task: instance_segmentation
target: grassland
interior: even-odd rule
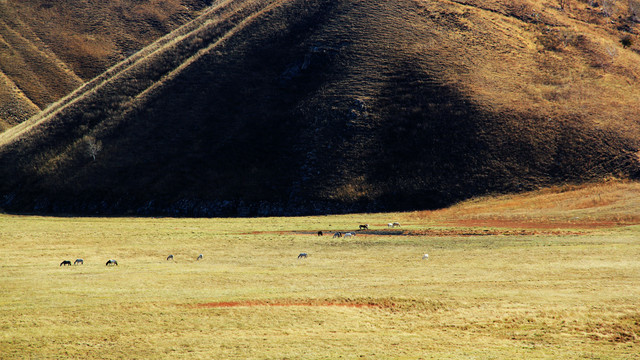
[[[577,207],[588,188],[568,188],[504,198],[477,200],[442,211],[405,213],[282,218],[220,219],[27,217],[0,215],[0,352],[3,358],[140,358],[335,359],[340,358],[439,359],[637,359],[640,348],[640,313],[636,304],[640,294],[640,227],[630,220],[621,225],[602,225],[618,210],[596,203],[570,214],[582,218],[582,224],[553,223],[553,209]],[[496,204],[539,203],[534,217],[542,224],[535,233],[515,234],[513,225],[452,225],[452,219],[508,220],[512,217],[507,205],[496,210]],[[372,229],[347,240],[315,235],[315,231],[353,230],[361,223],[369,223]],[[59,267],[61,260],[84,257],[83,266]],[[451,231],[449,236],[420,235],[420,231]],[[602,196],[636,184],[617,183]],[[389,221],[401,221],[403,228],[390,230],[385,227]],[[108,258],[118,259],[119,267],[105,267]],[[562,194],[566,201],[548,201],[554,194]],[[298,253],[309,252],[309,258],[297,260]],[[420,259],[425,251],[431,256],[426,262]],[[164,260],[169,253],[175,256],[174,262]],[[603,190],[593,185],[590,193]],[[204,260],[194,260],[202,252]],[[480,236],[485,230],[494,235]]]

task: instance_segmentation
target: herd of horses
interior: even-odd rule
[[[333,238],[345,238],[354,236],[357,234],[354,232],[337,232],[333,234]],[[105,265],[108,266],[118,266],[117,261],[113,259],[109,259]],[[84,265],[84,260],[78,257],[73,263],[73,265]],[[359,230],[369,230],[369,224],[359,224]],[[63,260],[60,264],[60,266],[70,266],[72,265],[71,261],[67,260]],[[388,227],[391,228],[400,227],[400,225],[397,221],[392,223],[388,223]],[[305,252],[298,254],[298,259],[307,258],[308,254]],[[174,260],[174,255],[170,254],[166,259],[167,261]],[[198,261],[203,259],[203,254],[199,254],[199,256],[195,259]],[[424,254],[422,258],[424,260],[428,260],[428,254]],[[318,231],[318,236],[322,236],[325,234],[321,231]]]
[[[67,260],[63,260],[60,264],[60,266],[70,266],[72,265],[71,261]],[[78,265],[78,264],[82,265],[84,262],[84,260],[79,258],[74,261],[73,265]]]
[[[105,266],[118,266],[118,262],[114,259],[110,259],[106,262]],[[80,258],[77,258],[73,263],[73,265],[82,265],[84,264],[84,260]],[[70,260],[63,260],[60,264],[60,266],[71,266],[72,264]],[[200,254],[196,259],[197,261],[203,259],[203,254]],[[167,257],[167,260],[173,260],[174,256],[172,254]]]
[[[333,238],[348,238],[354,236],[356,236],[356,232],[336,232],[333,234]],[[401,227],[400,222],[393,222],[387,224],[387,228],[392,228]],[[369,224],[360,224],[357,230],[369,230]],[[305,258],[309,257],[307,253],[301,253],[298,255],[298,259]],[[425,253],[422,257],[423,260],[428,260],[429,255]],[[319,237],[324,235],[323,231],[318,231],[317,234]]]
[[[116,266],[118,265],[117,261],[113,259],[109,259],[106,263],[106,266],[113,265],[111,266]],[[73,263],[73,265],[82,265],[84,264],[84,260],[80,258],[77,258]],[[63,260],[60,264],[60,266],[71,266],[72,264],[70,260]]]
[[[356,232],[336,232],[333,234],[333,238],[351,237],[356,235]],[[401,227],[400,223],[398,222],[387,223],[387,228],[392,228]],[[360,224],[358,230],[369,230],[369,224]],[[318,236],[322,236],[325,234],[321,231],[318,231]]]

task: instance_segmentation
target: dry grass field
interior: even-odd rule
[[[300,359],[638,359],[640,351],[640,312],[637,306],[640,295],[640,228],[637,219],[626,215],[613,225],[614,213],[637,204],[640,183],[614,182],[607,184],[561,188],[515,196],[474,200],[441,211],[285,218],[205,219],[145,218],[71,218],[0,215],[0,352],[2,359],[35,358],[91,358]],[[626,191],[618,207],[595,203],[579,208],[593,193],[609,200]],[[329,235],[336,230],[354,230],[363,222],[372,228],[350,239],[334,239]],[[83,258],[86,264],[61,268],[60,261]],[[513,214],[528,205],[533,215],[526,219]],[[399,220],[403,227],[388,230],[386,223]],[[110,257],[118,261],[118,267],[104,266]],[[528,220],[529,227],[522,227],[512,219]],[[300,251],[310,254],[307,259],[296,259]],[[317,237],[316,231],[325,230],[325,236]],[[572,217],[561,218],[562,209]],[[164,260],[173,253],[175,261]],[[430,260],[420,260],[428,252]]]

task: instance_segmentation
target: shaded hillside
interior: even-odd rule
[[[8,0],[0,2],[0,131],[25,120],[53,102],[68,94],[85,81],[97,76],[109,67],[182,24],[194,18],[203,7],[209,4],[210,0],[192,0],[94,1]]]
[[[0,180],[1,206],[10,211],[192,215],[287,214],[434,208],[480,194],[526,190],[558,183],[587,181],[610,175],[638,177],[639,130],[636,74],[640,58],[635,51],[618,45],[620,31],[606,24],[594,24],[545,3],[526,3],[529,7],[516,9],[511,2],[461,3],[442,1],[233,0],[216,2],[198,18],[110,69],[43,113],[0,135]],[[616,47],[616,57],[599,64],[601,44]],[[552,46],[566,28],[575,33],[575,39]]]

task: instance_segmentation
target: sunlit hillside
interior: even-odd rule
[[[425,219],[469,225],[516,227],[534,227],[538,226],[549,227],[593,227],[623,225],[640,223],[640,183],[610,179],[604,182],[579,185],[556,186],[537,191],[518,194],[482,197],[467,200],[445,209],[417,212],[406,215],[413,221]]]
[[[210,0],[155,0],[127,1],[117,0],[88,2],[79,0],[54,1],[48,0],[0,0],[0,132],[25,120],[50,104],[58,100],[86,81],[98,75],[117,62],[122,60],[156,39],[195,17],[202,8],[209,4]]]
[[[561,8],[557,1],[338,0],[229,0],[213,2],[199,17],[114,66],[45,111],[0,135],[0,206],[9,211],[122,214],[211,215],[283,215],[337,212],[432,209],[484,194],[520,192],[555,185],[598,181],[606,177],[639,178],[640,141],[639,98],[640,55],[633,12],[624,4],[591,7],[588,2],[572,1]]]

